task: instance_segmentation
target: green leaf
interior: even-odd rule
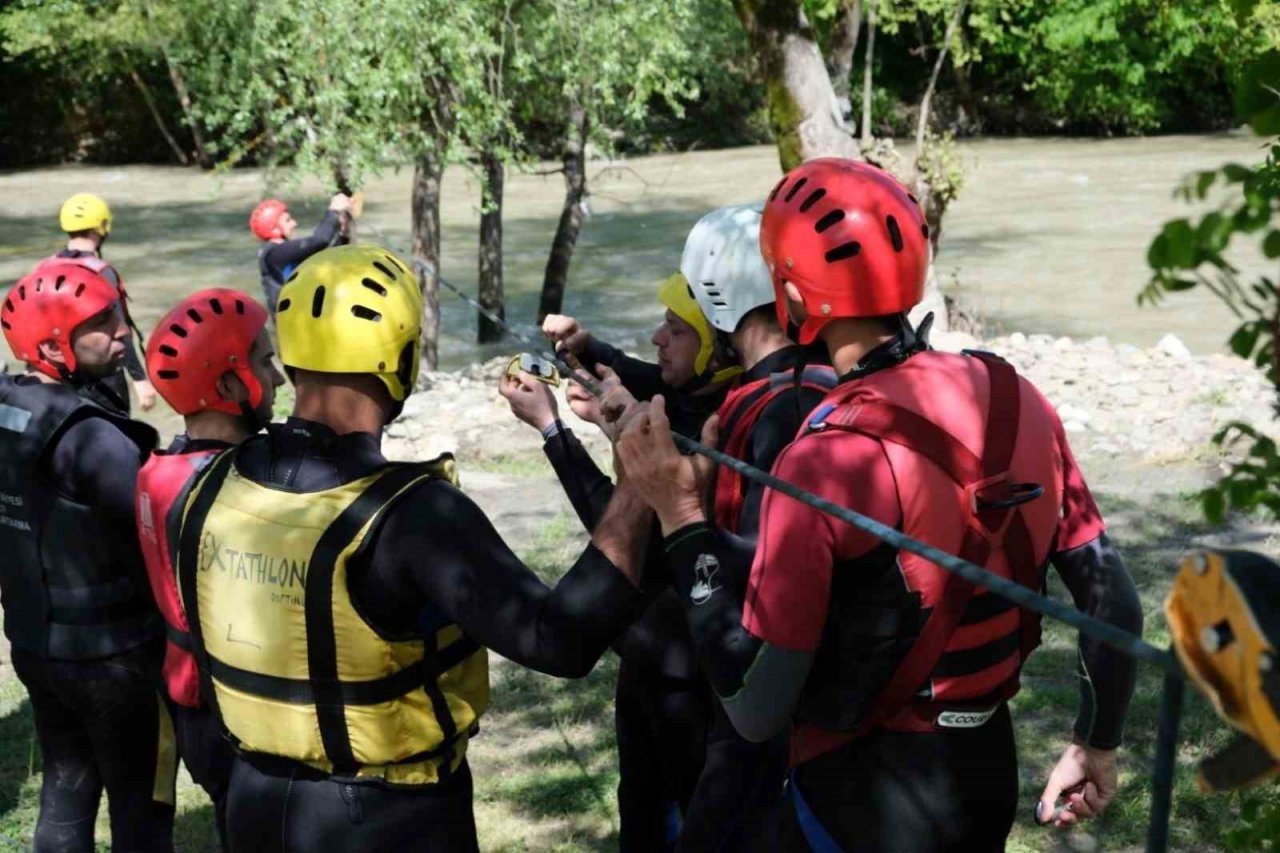
[[[1245,26],[1252,14],[1254,9],[1261,0],[1230,0],[1230,4],[1234,13],[1237,24],[1242,27]]]
[[[1237,116],[1251,126],[1256,134],[1266,136],[1280,134],[1280,97],[1276,90],[1280,85],[1280,50],[1273,49],[1256,58],[1246,66],[1236,87],[1234,102]]]
[[[1234,332],[1229,341],[1229,346],[1234,353],[1243,358],[1249,358],[1253,353],[1262,330],[1262,324],[1257,321],[1252,321],[1242,325]]]
[[[1195,232],[1187,219],[1178,219],[1167,222],[1162,230],[1161,236],[1164,240],[1164,262],[1159,266],[1175,268],[1191,268],[1196,265],[1197,251]]]
[[[1244,182],[1255,174],[1253,170],[1246,167],[1240,164],[1230,163],[1222,167],[1221,171],[1227,181],[1233,183],[1237,183]]]
[[[1280,258],[1280,230],[1272,230],[1265,237],[1262,244],[1262,248],[1265,258],[1272,259]]]
[[[1225,503],[1223,495],[1219,489],[1211,487],[1201,492],[1202,505],[1205,516],[1212,524],[1219,525],[1223,523],[1225,516]]]

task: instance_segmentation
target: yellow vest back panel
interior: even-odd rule
[[[468,737],[489,702],[487,652],[451,624],[435,632],[429,643],[384,639],[357,613],[347,590],[347,567],[384,509],[409,487],[431,477],[454,479],[451,458],[417,465],[392,465],[366,477],[329,490],[301,494],[257,484],[234,469],[235,450],[214,461],[186,504],[177,572],[202,667],[210,674],[218,716],[243,750],[287,757],[334,774],[381,778],[393,784],[419,785],[437,782],[444,765],[454,769],[462,761]]]

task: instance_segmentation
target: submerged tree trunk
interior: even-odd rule
[[[479,250],[478,291],[479,303],[505,321],[502,242],[503,238],[503,199],[505,175],[504,163],[496,151],[488,150],[481,157],[483,171],[482,208],[479,230]],[[477,341],[482,344],[500,340],[504,334],[503,330],[490,319],[478,313]]]
[[[585,147],[587,131],[587,116],[584,107],[574,106],[571,111],[562,157],[566,191],[564,203],[546,267],[538,312],[538,324],[548,315],[561,312],[568,273],[584,215],[584,204],[587,193],[585,161]]]
[[[782,169],[787,172],[803,161],[823,156],[858,157],[858,146],[841,125],[839,106],[813,31],[803,15],[801,0],[734,0],[736,10],[758,56],[766,90],[770,125],[777,145]]]
[[[854,58],[861,30],[862,6],[861,0],[842,0],[832,25],[825,63],[837,102],[842,122],[847,130],[850,125],[853,111],[851,99],[852,88],[851,79]]]
[[[423,311],[421,337],[421,359],[429,371],[438,367],[439,299],[439,272],[441,240],[440,205],[444,158],[435,151],[420,154],[415,166],[412,195],[412,240],[411,251],[420,264],[418,268],[419,285],[423,295]]]

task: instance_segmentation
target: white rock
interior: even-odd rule
[[[1025,346],[1028,340],[1026,335],[1020,332],[1015,332],[1008,336],[1008,345],[1011,347],[1018,347]]]
[[[1192,353],[1180,339],[1175,335],[1171,333],[1161,338],[1157,343],[1155,349],[1169,356],[1179,360],[1186,360],[1192,358]]]

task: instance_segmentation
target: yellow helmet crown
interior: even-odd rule
[[[281,360],[284,366],[326,373],[374,374],[384,383],[395,402],[403,401],[412,393],[419,369],[419,339],[422,309],[421,291],[409,264],[386,249],[368,244],[333,247],[319,252],[303,262],[283,286],[275,311]]]
[[[105,237],[111,232],[112,215],[107,203],[99,197],[88,193],[78,193],[67,199],[60,210],[59,222],[62,230],[69,234],[85,231],[93,231]]]

